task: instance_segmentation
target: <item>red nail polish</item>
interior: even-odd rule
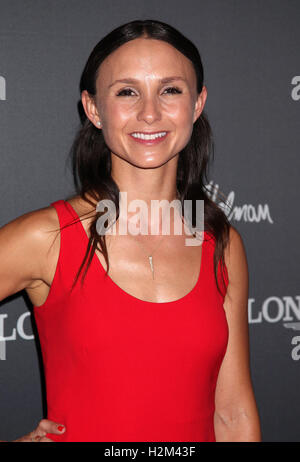
[[[64,428],[64,426],[59,426],[57,427],[59,431],[62,431]]]

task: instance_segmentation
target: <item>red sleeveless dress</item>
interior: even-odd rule
[[[215,441],[214,425],[215,389],[219,370],[226,351],[228,339],[228,326],[223,306],[224,298],[217,290],[213,269],[214,240],[205,231],[199,277],[195,286],[187,295],[173,302],[159,303],[143,301],[125,292],[109,277],[105,278],[105,269],[95,254],[81,288],[81,274],[72,294],[70,289],[85,254],[88,238],[80,221],[61,230],[60,252],[55,274],[47,299],[43,305],[33,307],[41,346],[46,384],[47,418],[65,425],[67,431],[63,435],[46,434],[55,441],[140,442],[198,442]],[[56,209],[61,227],[79,217],[71,205],[62,199],[51,204]],[[228,275],[225,267],[226,288],[228,284]],[[218,266],[218,276],[222,275]]]

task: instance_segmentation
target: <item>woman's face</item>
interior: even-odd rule
[[[100,66],[96,86],[96,94],[95,103],[88,98],[87,92],[83,92],[82,101],[87,115],[98,129],[97,121],[101,121],[105,141],[113,154],[138,167],[145,168],[154,168],[162,165],[178,154],[187,144],[192,134],[193,124],[202,112],[206,99],[206,87],[198,96],[196,85],[196,75],[192,64],[187,58],[171,45],[163,41],[151,39],[140,38],[128,42],[120,47],[107,57]],[[160,137],[153,139],[144,139],[156,133],[160,133]]]

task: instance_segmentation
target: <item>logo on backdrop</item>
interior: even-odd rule
[[[291,352],[291,358],[296,361],[300,359],[300,296],[282,296],[284,297],[271,296],[264,300],[260,307],[257,307],[254,298],[248,299],[248,316],[249,324],[266,323],[274,324],[275,323],[281,323],[284,328],[289,329],[289,332],[298,331],[298,334],[292,337],[291,342],[292,347]]]
[[[4,77],[2,76],[0,76],[0,100],[6,100],[6,82]]]
[[[229,221],[231,220],[249,222],[253,222],[258,223],[263,221],[267,221],[272,224],[274,223],[271,216],[268,204],[261,204],[255,205],[249,204],[235,205],[235,192],[231,191],[226,198],[218,203],[219,207],[223,210],[227,217]],[[208,191],[209,198],[216,203],[219,192],[219,185],[212,182],[205,186]]]
[[[32,333],[27,331],[32,331],[30,323],[27,322],[26,331],[24,325],[26,319],[30,316],[30,312],[28,311],[19,316],[17,320],[16,325],[8,335],[5,329],[5,321],[8,317],[8,314],[0,314],[0,360],[6,360],[6,342],[15,341],[17,338],[17,336],[25,340],[33,340],[34,336]],[[28,330],[28,323],[30,327]]]
[[[291,92],[291,96],[294,101],[299,101],[300,99],[300,76],[294,76],[291,81],[291,84],[294,86]]]

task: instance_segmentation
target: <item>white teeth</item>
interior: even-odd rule
[[[150,135],[141,133],[132,133],[132,135],[133,137],[142,139],[147,140],[152,140],[157,138],[162,137],[166,135],[166,132],[162,132],[154,134]]]

